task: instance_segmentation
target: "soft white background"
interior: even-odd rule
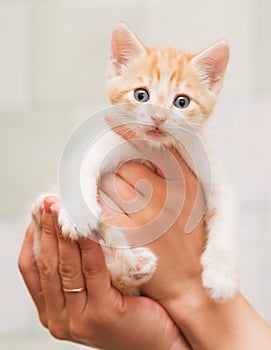
[[[270,184],[271,172],[271,40],[271,4],[270,0],[110,0],[0,0],[0,199],[0,227],[1,233],[0,256],[0,347],[4,350],[78,349],[76,345],[54,341],[39,325],[35,311],[17,270],[17,259],[31,202],[36,195],[56,183],[58,162],[63,146],[74,128],[88,115],[107,105],[105,86],[105,75],[110,35],[113,25],[120,20],[126,22],[147,45],[173,45],[188,51],[197,51],[222,38],[228,38],[231,46],[231,59],[223,92],[217,110],[219,148],[239,200],[240,208],[238,236],[240,248],[241,289],[249,300],[271,325],[271,188]]]

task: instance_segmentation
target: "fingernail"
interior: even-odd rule
[[[60,204],[57,202],[56,202],[50,206],[51,213],[52,212],[55,214],[59,212],[60,208]]]

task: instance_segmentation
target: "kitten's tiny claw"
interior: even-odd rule
[[[78,239],[79,235],[79,234],[75,227],[67,215],[64,208],[62,207],[59,212],[58,217],[58,222],[60,226],[62,231],[62,235],[65,237],[68,237],[72,239]]]

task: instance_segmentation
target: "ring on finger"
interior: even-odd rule
[[[82,292],[86,290],[86,288],[84,287],[76,288],[72,289],[64,288],[63,286],[63,291],[66,293],[70,294],[74,294]]]

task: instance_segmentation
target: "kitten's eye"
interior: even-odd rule
[[[142,88],[139,88],[134,91],[134,95],[135,99],[139,102],[147,102],[149,99],[149,94],[147,90]]]
[[[174,101],[174,106],[178,107],[176,108],[184,109],[188,107],[190,103],[190,98],[184,95],[180,95],[176,97]]]

